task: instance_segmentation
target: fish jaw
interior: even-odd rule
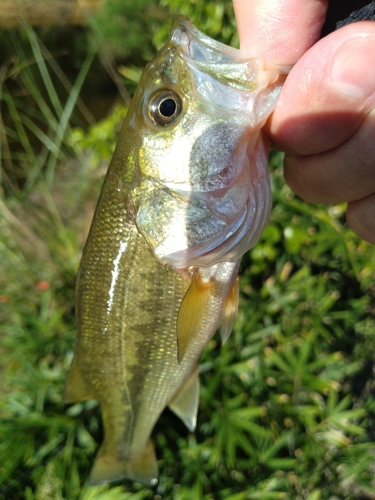
[[[175,46],[188,66],[193,78],[194,92],[196,97],[213,105],[247,113],[247,118],[252,126],[255,126],[267,118],[274,108],[287,72],[291,69],[279,65],[267,66],[262,59],[249,58],[239,50],[221,43],[200,32],[185,16],[177,16],[174,21],[169,39],[166,46]]]

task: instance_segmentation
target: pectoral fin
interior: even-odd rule
[[[177,336],[178,362],[180,365],[191,341],[197,334],[201,326],[205,313],[207,304],[211,289],[211,282],[203,282],[199,273],[199,270],[193,275],[191,283],[182,301],[179,311],[177,321]]]
[[[91,392],[83,378],[79,369],[77,365],[76,358],[74,357],[70,368],[68,373],[66,382],[64,390],[64,394],[63,399],[65,403],[71,403],[84,400],[95,399],[95,396]]]
[[[150,439],[142,453],[133,456],[128,459],[120,459],[114,454],[107,454],[100,450],[96,458],[90,477],[90,485],[97,485],[119,480],[124,479],[128,479],[141,482],[149,486],[153,486],[157,484],[158,480],[158,468],[154,448]]]
[[[171,410],[182,420],[188,429],[192,432],[195,430],[199,401],[199,382],[198,365],[193,371],[189,377],[180,388],[168,405]]]
[[[238,274],[234,280],[224,304],[222,320],[220,327],[220,332],[223,346],[231,334],[231,333],[234,322],[238,311],[239,295],[239,279]]]

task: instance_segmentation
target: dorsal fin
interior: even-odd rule
[[[199,381],[198,366],[196,366],[188,378],[178,390],[168,405],[171,410],[182,420],[188,429],[192,432],[195,430],[196,424],[197,414],[199,403]]]
[[[234,322],[238,311],[239,295],[239,278],[237,274],[228,293],[223,309],[222,321],[220,327],[220,332],[223,346],[231,334],[231,333]]]
[[[199,271],[196,271],[193,276],[189,287],[181,303],[177,320],[177,351],[178,362],[180,365],[191,341],[197,334],[201,326],[205,313],[208,300],[211,290],[211,281],[206,282],[202,281]]]

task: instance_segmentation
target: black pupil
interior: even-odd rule
[[[173,99],[169,98],[166,99],[160,103],[159,110],[162,116],[166,117],[170,117],[173,116],[176,110],[176,103]]]

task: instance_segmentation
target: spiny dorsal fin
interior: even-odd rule
[[[220,327],[220,332],[223,346],[231,334],[231,333],[234,322],[238,311],[239,295],[239,279],[238,274],[234,280],[231,287],[224,304],[223,311],[222,321]]]
[[[63,399],[65,403],[71,403],[84,400],[95,399],[95,395],[91,394],[90,390],[87,385],[82,376],[79,368],[76,361],[76,357],[74,357],[70,368],[68,373],[66,382],[64,390],[64,394]]]
[[[198,366],[196,366],[192,373],[179,389],[167,406],[181,419],[188,429],[192,432],[195,430],[199,401],[199,381]]]
[[[211,289],[211,281],[207,282],[202,281],[199,271],[196,271],[192,278],[191,283],[182,301],[179,311],[177,321],[177,338],[178,362],[180,365],[190,343],[200,329],[205,313],[207,304]]]
[[[96,457],[93,468],[90,475],[90,485],[97,485],[119,480],[124,479],[129,479],[141,482],[149,486],[153,486],[157,484],[158,468],[154,448],[150,439],[144,450],[139,454],[123,459],[119,458],[115,452],[108,454],[101,449]]]

